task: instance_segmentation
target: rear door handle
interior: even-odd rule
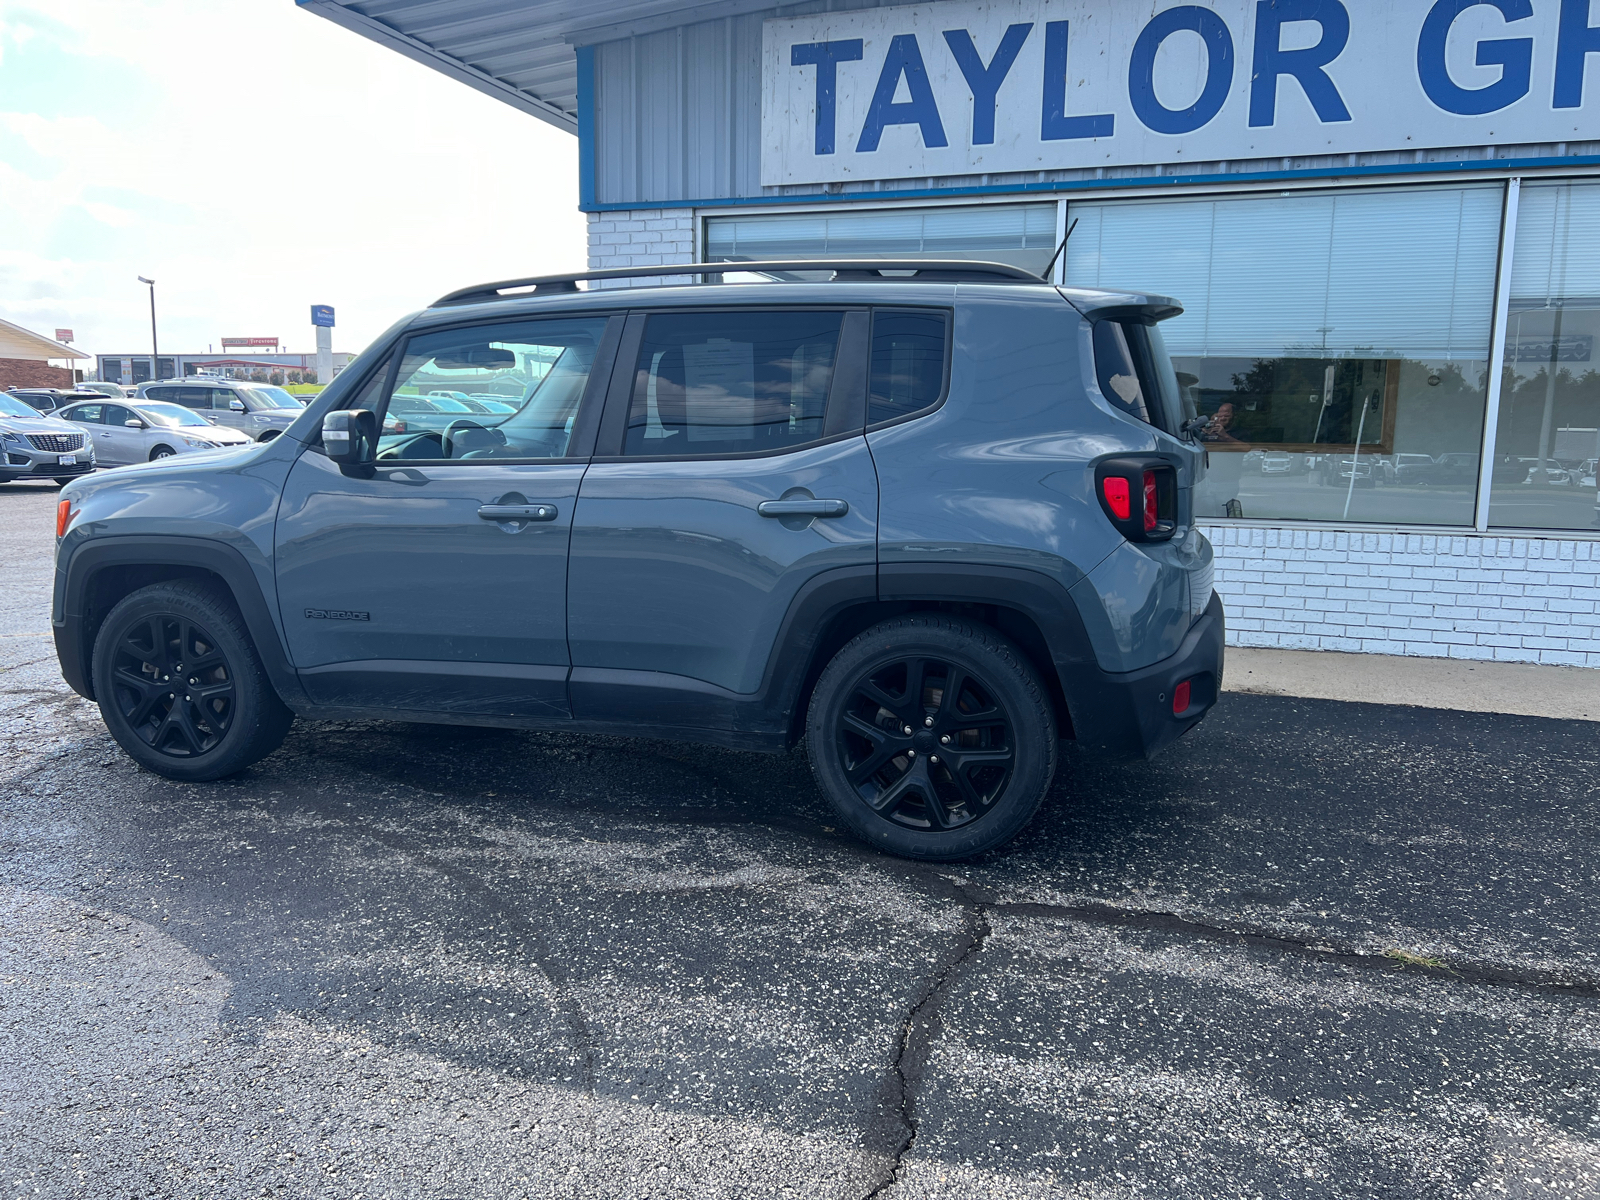
[[[757,512],[764,517],[805,516],[831,518],[843,517],[849,513],[849,503],[842,499],[796,499],[792,500],[769,500],[757,504]]]
[[[485,504],[479,507],[477,511],[479,518],[490,521],[553,521],[559,515],[555,504]]]

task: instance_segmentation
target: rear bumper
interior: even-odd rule
[[[1083,748],[1096,755],[1120,759],[1150,758],[1193,728],[1214,706],[1220,693],[1224,667],[1225,617],[1220,597],[1214,593],[1206,611],[1191,628],[1176,654],[1147,668],[1124,674],[1079,670],[1061,677],[1077,740]],[[1181,713],[1172,711],[1179,684],[1189,683],[1190,703]]]

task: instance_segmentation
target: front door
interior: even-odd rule
[[[103,409],[102,426],[94,430],[97,461],[117,465],[142,462],[149,456],[145,445],[146,437],[144,429],[127,426],[129,420],[144,421],[132,409],[116,404],[107,404]]]
[[[279,598],[294,662],[313,701],[329,706],[531,719],[570,716],[567,698],[566,592],[568,543],[579,485],[589,453],[580,419],[600,398],[588,396],[596,358],[606,356],[607,316],[579,318],[495,322],[416,335],[368,381],[351,407],[371,408],[382,429],[389,395],[418,396],[443,386],[513,395],[516,412],[459,418],[437,428],[383,435],[371,467],[339,467],[315,447],[300,455],[286,482],[276,533]]]
[[[581,719],[635,719],[642,725],[702,724],[713,713],[733,714],[757,697],[786,614],[806,584],[832,569],[849,568],[867,596],[875,594],[877,477],[863,436],[866,312],[820,309],[659,313],[631,318],[622,350],[635,369],[617,374],[596,459],[582,483],[573,537],[569,627],[574,715]]]

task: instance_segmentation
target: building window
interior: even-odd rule
[[[1068,218],[1079,223],[1066,249],[1068,285],[1136,288],[1176,297],[1186,311],[1161,325],[1181,385],[1209,425],[1202,435],[1211,453],[1209,473],[1195,496],[1198,516],[1470,525],[1474,518],[1503,188],[1489,185],[1217,199],[1071,204]]]
[[[707,261],[738,261],[825,258],[960,258],[1003,262],[1037,272],[1044,270],[1056,246],[1057,204],[1053,203],[909,208],[873,211],[815,212],[707,218],[705,228],[705,257]]]
[[[1518,528],[1591,529],[1600,524],[1600,498],[1597,494],[1596,465],[1600,455],[1600,374],[1595,367],[1595,343],[1600,340],[1600,183],[1526,184],[1521,192],[1512,263],[1511,289],[1489,511],[1491,525]]]

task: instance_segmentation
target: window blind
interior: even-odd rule
[[[1225,199],[1089,203],[1069,205],[1069,219],[1079,223],[1066,247],[1068,285],[1135,288],[1173,296],[1186,307],[1183,315],[1162,324],[1173,355],[1208,357],[1389,357],[1428,360],[1484,360],[1488,355],[1502,191],[1492,185]]]
[[[1056,247],[1056,204],[1045,203],[782,214],[708,218],[705,228],[705,252],[707,261],[726,261],[797,258],[934,257],[988,259],[1041,270]]]
[[[1600,307],[1600,183],[1565,183],[1561,184],[1525,184],[1521,191],[1512,274],[1512,307],[1526,309],[1578,303],[1583,307]]]

